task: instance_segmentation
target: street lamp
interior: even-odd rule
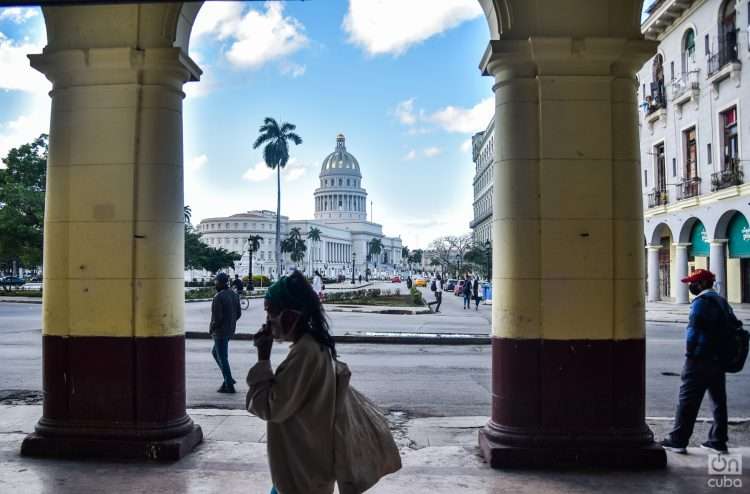
[[[355,273],[356,257],[356,253],[354,252],[352,252],[352,275],[351,284],[354,285],[355,283]]]
[[[484,245],[486,250],[487,255],[488,273],[488,280],[491,280],[491,242],[488,240],[486,240]]]

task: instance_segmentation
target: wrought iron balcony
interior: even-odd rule
[[[730,158],[726,160],[724,170],[712,174],[711,180],[712,184],[712,192],[730,187],[740,185],[744,183],[742,166],[740,164],[740,160],[736,158]]]
[[[740,63],[739,56],[739,48],[737,40],[737,33],[734,32],[727,36],[726,40],[720,42],[718,51],[710,55],[708,59],[708,76],[710,77],[717,73],[728,64],[733,63]]]
[[[648,207],[651,208],[667,205],[668,201],[668,194],[666,188],[662,189],[654,189],[648,196]]]
[[[678,99],[688,91],[698,91],[700,86],[699,83],[699,71],[695,70],[683,74],[672,82],[672,99],[673,101]]]
[[[678,186],[677,193],[677,201],[682,200],[698,196],[700,195],[700,187],[701,181],[700,177],[684,178]]]
[[[655,82],[651,84],[651,94],[646,97],[645,106],[646,114],[650,115],[657,111],[666,107],[666,94],[665,87],[663,82]]]

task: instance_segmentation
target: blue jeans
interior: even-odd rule
[[[278,494],[278,492],[275,487],[272,487],[271,492],[270,490],[270,494]]]
[[[231,374],[231,369],[228,360],[228,349],[229,337],[219,337],[213,336],[214,345],[212,350],[212,354],[216,362],[222,373],[224,380],[224,384],[228,386],[236,383]]]
[[[471,294],[468,294],[464,293],[464,307],[469,308],[470,308],[471,302]]]

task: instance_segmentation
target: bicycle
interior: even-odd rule
[[[240,297],[240,306],[242,310],[248,310],[250,306],[250,297],[246,295],[244,293],[239,295]]]

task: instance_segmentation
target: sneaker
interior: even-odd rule
[[[714,441],[706,441],[700,445],[701,448],[712,451],[718,454],[728,454],[728,449],[725,443],[718,442]]]
[[[669,438],[665,438],[659,443],[665,450],[681,454],[687,454],[687,450],[685,446],[680,446]]]
[[[232,394],[236,393],[236,391],[233,385],[228,385],[230,386],[221,386],[223,387],[218,390],[219,393],[223,393]]]
[[[217,392],[222,393],[226,392],[226,387],[225,383],[221,383],[223,384],[217,390]]]

